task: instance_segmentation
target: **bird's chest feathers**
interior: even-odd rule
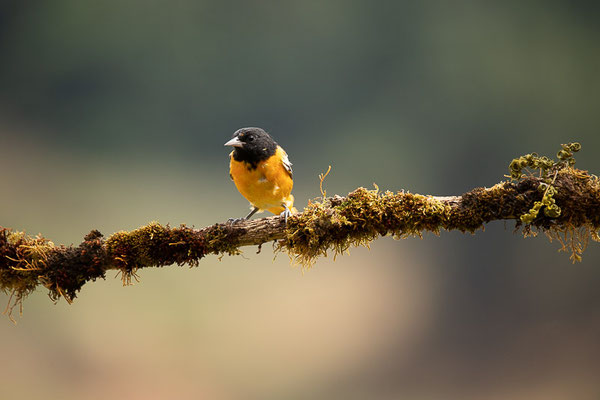
[[[245,162],[236,161],[231,159],[230,172],[236,186],[242,195],[254,204],[263,203],[279,203],[281,197],[279,184],[268,179],[268,168],[271,168],[268,161],[259,163],[254,169],[250,164]]]

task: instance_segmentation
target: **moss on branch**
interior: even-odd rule
[[[579,261],[589,238],[599,241],[600,217],[600,183],[597,177],[574,167],[573,153],[581,147],[577,144],[567,144],[558,154],[559,161],[531,154],[513,160],[509,168],[511,180],[501,182],[490,188],[477,188],[460,196],[438,197],[401,192],[396,193],[359,188],[344,197],[337,196],[310,201],[303,211],[290,217],[287,225],[278,217],[270,217],[233,224],[217,224],[201,229],[194,229],[186,226],[172,227],[153,222],[130,232],[117,232],[106,239],[96,230],[90,232],[79,246],[58,246],[40,236],[32,237],[23,233],[0,227],[0,289],[10,294],[8,314],[39,285],[47,287],[51,299],[55,301],[62,297],[70,303],[86,282],[104,278],[106,270],[115,269],[121,272],[124,285],[130,283],[139,269],[177,264],[195,266],[207,255],[239,255],[241,246],[256,245],[275,240],[279,251],[285,251],[296,261],[304,266],[311,266],[317,257],[327,255],[331,250],[336,256],[353,246],[367,245],[379,236],[391,235],[397,239],[429,232],[439,234],[441,230],[456,230],[473,233],[492,220],[514,220],[525,236],[534,235],[539,231],[561,242],[563,250],[570,250],[572,261]]]
[[[279,247],[285,250],[301,265],[311,265],[317,257],[327,255],[328,250],[338,254],[353,246],[366,245],[379,236],[391,235],[398,239],[410,236],[421,236],[426,230],[438,235],[441,230],[456,230],[473,233],[490,221],[515,219],[517,228],[523,228],[524,235],[533,235],[538,231],[544,232],[552,239],[557,239],[563,244],[563,248],[571,251],[573,261],[579,261],[588,239],[598,240],[598,231],[600,227],[600,184],[597,177],[568,166],[564,166],[555,172],[553,200],[562,207],[560,215],[540,213],[526,222],[520,217],[529,213],[533,205],[543,201],[545,195],[539,188],[548,186],[542,177],[527,176],[515,182],[502,182],[490,188],[478,188],[457,197],[435,197],[401,192],[395,193],[359,188],[344,198],[336,197],[320,202],[311,202],[302,213],[289,221],[284,240],[279,242]]]

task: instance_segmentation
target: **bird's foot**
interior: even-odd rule
[[[229,218],[226,223],[228,225],[234,225],[240,223],[244,221],[246,221],[247,218],[241,217],[243,218]]]
[[[292,215],[290,210],[286,207],[284,211],[280,213],[280,218],[284,218],[284,221],[287,226],[288,217],[290,217]]]

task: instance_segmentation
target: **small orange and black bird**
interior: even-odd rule
[[[231,146],[235,149],[230,153],[230,176],[240,193],[250,202],[253,209],[245,218],[235,219],[233,221],[248,219],[257,212],[267,210],[275,214],[279,214],[286,219],[296,210],[293,206],[294,198],[291,192],[293,187],[292,166],[285,151],[263,129],[255,127],[240,128],[233,134],[233,138],[224,145]]]

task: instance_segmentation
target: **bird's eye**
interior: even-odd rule
[[[254,136],[250,135],[247,137],[247,141],[252,142],[254,140]]]

